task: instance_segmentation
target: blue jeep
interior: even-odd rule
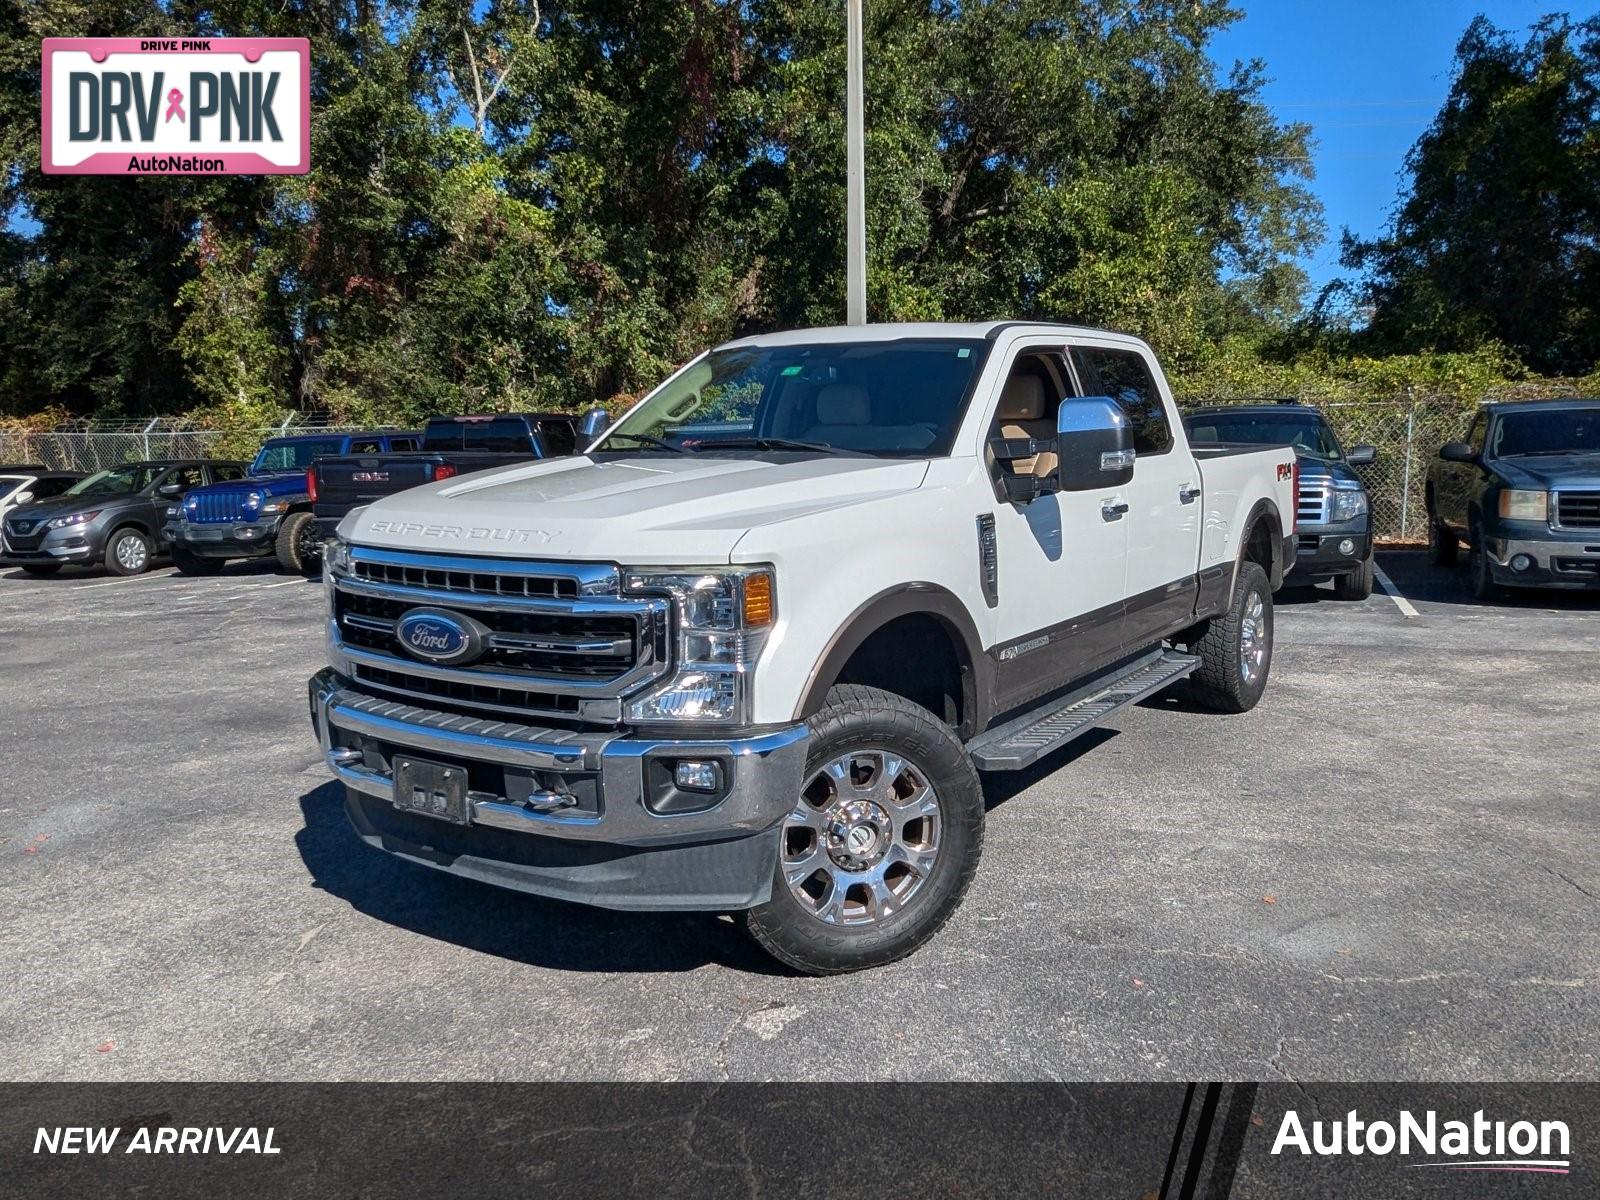
[[[174,563],[181,574],[210,575],[219,572],[228,559],[257,558],[275,554],[282,569],[303,574],[318,568],[321,544],[313,519],[306,473],[318,458],[331,455],[416,451],[420,441],[416,432],[397,432],[299,435],[268,439],[260,449],[244,480],[194,488],[166,510],[165,534],[171,544]]]

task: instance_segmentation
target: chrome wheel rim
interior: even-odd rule
[[[930,877],[938,858],[942,837],[942,819],[938,798],[924,771],[904,756],[871,748],[841,754],[810,774],[783,828],[781,870],[794,899],[815,918],[829,925],[871,925],[903,909]]]
[[[1259,593],[1252,591],[1247,598],[1240,627],[1240,672],[1244,683],[1253,683],[1264,672],[1269,643],[1269,636],[1264,603]]]
[[[148,559],[148,551],[143,539],[135,535],[125,535],[116,542],[115,557],[119,565],[128,570],[141,570]]]

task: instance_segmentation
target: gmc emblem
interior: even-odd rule
[[[388,481],[390,477],[388,472],[380,471],[359,471],[353,473],[352,478],[353,482],[383,482]]]

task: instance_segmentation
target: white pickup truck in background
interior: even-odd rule
[[[892,961],[927,941],[956,908],[978,864],[985,806],[977,772],[1024,768],[1134,701],[1180,682],[1198,704],[1243,713],[1262,696],[1272,659],[1272,595],[1294,558],[1295,456],[1289,448],[1190,447],[1155,355],[1137,338],[1086,328],[1015,322],[823,328],[748,338],[714,349],[676,372],[580,455],[470,475],[396,494],[348,515],[326,557],[329,667],[310,680],[312,719],[357,831],[371,845],[457,874],[521,890],[616,908],[734,911],[769,952],[803,972],[839,972]]]

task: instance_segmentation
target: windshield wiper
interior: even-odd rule
[[[687,447],[673,444],[655,436],[632,433],[614,433],[606,440],[609,442],[614,439],[622,438],[635,441],[641,444],[660,448],[674,453],[683,454],[692,452]]]
[[[751,436],[706,440],[700,444],[700,449],[745,448],[772,450],[800,450],[852,456],[871,457],[867,452],[835,446],[827,443],[768,436]]]

